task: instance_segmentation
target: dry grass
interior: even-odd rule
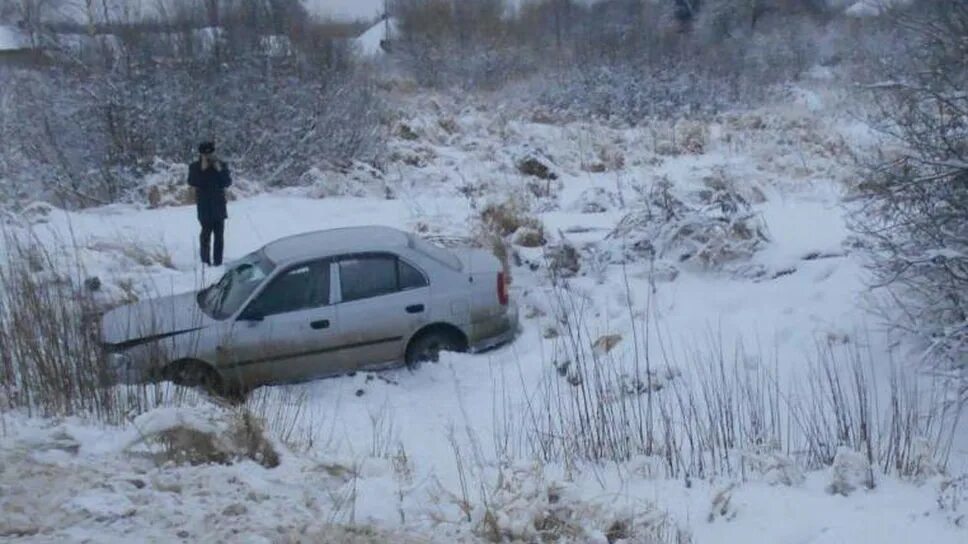
[[[521,226],[537,230],[543,230],[543,226],[537,218],[530,214],[526,206],[518,200],[510,199],[504,202],[487,204],[480,212],[480,222],[487,230],[503,238],[507,237],[515,233]]]
[[[633,542],[648,544],[687,544],[692,542],[691,534],[653,502],[636,500],[634,506],[623,500],[618,508],[612,495],[596,498],[583,498],[570,487],[570,483],[549,478],[540,463],[529,466],[511,463],[488,467],[469,459],[456,442],[452,441],[461,486],[458,493],[440,489],[440,498],[456,507],[461,514],[460,523],[468,523],[472,533],[485,542],[597,542],[603,534],[608,543]],[[442,524],[447,519],[437,519]]]
[[[26,408],[29,414],[55,415],[90,413],[101,419],[116,420],[124,416],[125,407],[118,404],[119,398],[110,388],[112,377],[104,363],[105,359],[90,317],[98,315],[94,302],[80,286],[80,274],[64,277],[57,274],[39,274],[56,270],[55,259],[36,242],[4,232],[4,243],[6,258],[0,265],[0,315],[4,324],[0,329],[0,385],[5,393],[6,408]]]
[[[878,473],[915,478],[945,471],[953,437],[963,404],[944,401],[942,383],[921,384],[917,379],[903,379],[894,361],[879,361],[853,343],[819,345],[814,362],[791,393],[780,390],[775,365],[739,346],[729,349],[715,336],[684,351],[684,361],[672,354],[667,340],[655,330],[655,322],[637,323],[625,355],[592,347],[594,336],[588,331],[580,301],[562,289],[557,298],[561,336],[554,338],[557,373],[552,373],[528,395],[529,403],[524,413],[503,418],[502,440],[514,454],[534,455],[544,462],[562,462],[571,467],[587,461],[625,463],[641,455],[661,461],[664,477],[677,478],[745,477],[767,473],[778,482],[796,483],[798,467],[811,470],[830,466],[840,446],[862,454]],[[661,343],[662,360],[652,361],[645,337]],[[875,365],[888,366],[890,376],[886,384],[876,380]]]
[[[506,277],[510,278],[510,268],[512,237],[518,232],[528,239],[528,243],[534,242],[541,246],[546,240],[543,224],[536,217],[531,214],[526,205],[517,199],[509,199],[503,202],[486,204],[481,210],[478,216],[478,220],[472,228],[472,237],[476,245],[488,249],[500,260],[505,271]]]
[[[160,244],[151,244],[130,240],[101,240],[90,242],[86,248],[93,251],[120,254],[125,259],[143,267],[160,266],[171,270],[175,269],[173,258],[168,248]]]
[[[111,424],[124,424],[137,415],[162,406],[193,406],[206,401],[207,397],[196,391],[166,383],[119,383],[117,374],[108,366],[106,352],[100,342],[99,318],[102,308],[83,283],[88,276],[78,262],[67,271],[55,272],[64,264],[34,239],[5,231],[3,240],[6,259],[0,262],[0,316],[4,325],[0,329],[0,410],[24,410],[28,415],[46,417],[76,415]],[[234,440],[255,457],[269,459],[273,456],[262,445],[263,426],[292,449],[310,447],[318,441],[316,423],[323,419],[306,408],[305,395],[292,388],[269,388],[255,391],[241,404],[231,405],[218,400],[226,410],[235,410],[238,421]],[[200,437],[173,437],[173,441],[198,445],[198,453],[207,451]],[[126,298],[136,299],[133,285],[128,285]]]
[[[184,423],[168,427],[149,436],[142,436],[141,442],[160,445],[161,449],[156,456],[156,461],[160,463],[193,464],[231,464],[244,459],[251,460],[267,468],[276,468],[280,462],[280,455],[266,435],[263,422],[244,407],[226,414],[224,425],[214,425],[210,428],[202,428]]]

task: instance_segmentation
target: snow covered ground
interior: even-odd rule
[[[542,248],[515,247],[512,293],[523,312],[523,333],[513,344],[479,355],[448,354],[436,365],[260,389],[253,394],[281,463],[272,469],[248,460],[232,464],[179,464],[168,461],[142,439],[176,426],[219,434],[236,414],[200,398],[138,416],[125,428],[102,427],[80,419],[53,422],[4,413],[0,422],[0,537],[40,542],[93,541],[440,542],[536,538],[541,529],[581,542],[780,542],[965,542],[968,486],[955,478],[968,470],[968,438],[959,434],[947,475],[928,472],[905,480],[877,474],[873,490],[860,487],[864,471],[847,451],[830,467],[805,469],[783,456],[705,478],[667,477],[661,457],[637,455],[629,462],[542,461],[528,438],[529,419],[554,388],[570,389],[563,358],[574,355],[568,330],[579,330],[584,348],[608,333],[622,338],[598,363],[629,372],[645,353],[666,367],[664,380],[687,380],[701,355],[745,345],[742,364],[766,371],[786,397],[800,391],[820,346],[848,345],[870,354],[875,391],[885,391],[891,344],[865,306],[864,267],[850,248],[843,201],[852,181],[851,151],[864,153],[874,137],[843,111],[843,98],[832,90],[795,89],[786,104],[721,117],[710,123],[661,123],[630,129],[592,122],[550,123],[539,111],[528,117],[481,102],[458,103],[443,96],[408,97],[394,128],[388,165],[381,172],[360,165],[341,173],[322,172],[316,185],[260,195],[241,179],[226,228],[228,257],[238,257],[276,238],[313,229],[376,223],[442,236],[470,236],[484,205],[512,199],[542,222],[550,247],[566,243],[576,248],[581,269],[556,289]],[[188,291],[213,281],[217,272],[197,267],[195,211],[191,206],[139,207],[122,204],[70,214],[38,203],[15,220],[103,281],[106,298]],[[688,234],[655,231],[656,259],[643,258],[635,229],[613,236],[613,228],[644,215],[651,190],[665,186],[692,214],[733,217],[716,195],[741,195],[752,215],[745,225],[764,225],[765,241],[738,234],[736,244],[701,259]],[[164,195],[176,194],[181,172],[177,167],[148,181]],[[522,174],[518,165],[530,157],[546,165],[555,180]],[[829,493],[830,484],[845,481],[861,488],[845,494]],[[562,303],[581,308],[563,324]],[[904,379],[917,380],[910,365],[900,364]]]

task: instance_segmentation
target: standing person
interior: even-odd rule
[[[189,165],[188,184],[195,188],[197,211],[197,216],[201,226],[200,243],[201,261],[207,265],[221,266],[224,246],[224,222],[227,217],[225,189],[232,184],[228,166],[215,156],[215,147],[213,142],[207,141],[200,144],[198,148],[200,158]],[[210,254],[211,239],[214,234],[214,252]]]

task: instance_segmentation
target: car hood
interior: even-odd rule
[[[103,316],[101,324],[101,336],[104,343],[114,345],[131,344],[193,331],[209,326],[216,322],[203,313],[196,302],[196,293],[187,293],[178,295],[157,298],[116,308],[108,312]]]

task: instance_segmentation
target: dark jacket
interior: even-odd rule
[[[203,171],[199,160],[189,165],[188,184],[195,188],[198,220],[204,224],[227,219],[225,188],[230,186],[232,182],[228,167],[223,161],[221,165],[221,171],[216,170],[212,165]]]

